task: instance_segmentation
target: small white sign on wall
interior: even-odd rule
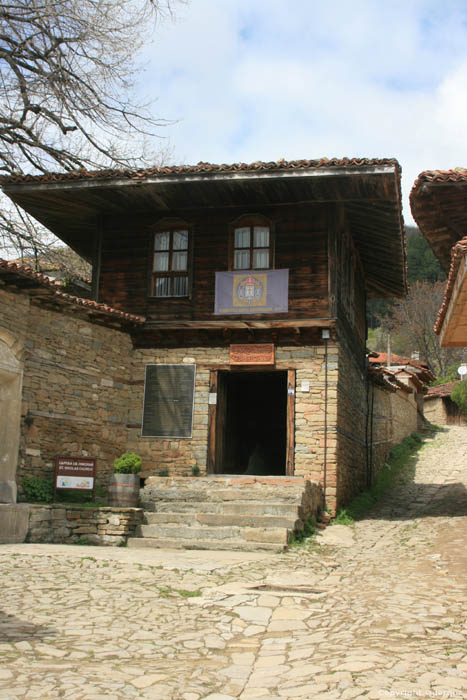
[[[210,394],[209,392],[208,403],[210,405],[216,405],[217,403],[217,393],[213,392],[211,392]]]
[[[308,381],[302,381],[301,384],[301,392],[308,393],[310,390],[310,382]]]

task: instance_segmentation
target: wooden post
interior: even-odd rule
[[[289,369],[287,372],[287,421],[286,448],[286,475],[290,476],[294,476],[294,458],[295,436],[295,393],[296,373],[294,369]]]
[[[218,375],[218,370],[211,370],[210,373],[209,400],[208,423],[208,444],[207,467],[207,473],[210,474],[215,473],[216,465],[216,425],[217,403]],[[214,394],[216,397],[216,404],[213,401]]]

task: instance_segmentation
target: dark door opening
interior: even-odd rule
[[[226,474],[286,475],[287,417],[287,371],[263,372],[220,372],[218,391],[221,399],[218,403],[216,451],[216,472]]]

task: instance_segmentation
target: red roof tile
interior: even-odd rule
[[[450,395],[454,386],[456,382],[451,382],[435,386],[429,388],[424,398],[427,399],[436,398],[440,398],[445,397]]]
[[[297,170],[327,168],[356,168],[378,166],[393,166],[400,172],[400,165],[396,159],[338,158],[323,158],[311,160],[297,160],[289,161],[283,160],[267,162],[258,161],[253,163],[215,164],[200,161],[197,165],[180,165],[165,167],[155,167],[143,169],[128,169],[124,170],[110,169],[94,171],[80,170],[74,170],[63,173],[49,173],[41,175],[12,175],[1,177],[0,182],[6,184],[37,182],[60,182],[74,180],[127,178],[136,180],[143,179],[153,176],[188,175],[195,175],[250,171]]]
[[[451,262],[446,289],[442,305],[438,313],[434,328],[435,332],[439,335],[443,324],[453,292],[456,279],[461,260],[467,253],[467,237],[464,237],[453,246],[451,250]]]
[[[88,310],[124,321],[137,324],[141,324],[145,322],[145,318],[141,316],[136,315],[115,309],[105,304],[91,300],[70,295],[60,290],[60,283],[52,281],[45,275],[38,273],[27,267],[13,262],[4,260],[0,258],[0,279],[3,277],[23,279],[28,279],[34,282],[36,286],[43,287],[49,291],[51,295],[55,297],[61,302],[87,308]]]
[[[444,271],[448,273],[451,260],[451,247],[467,233],[467,169],[458,169],[443,171],[439,170],[425,171],[420,174],[413,185],[410,195],[410,203],[413,216],[422,233],[427,240]]]
[[[391,353],[391,365],[411,365],[418,368],[423,369],[427,369],[428,365],[424,362],[410,358],[401,356]],[[375,364],[387,364],[387,353],[379,352],[381,353],[373,353],[369,358],[370,363]]]

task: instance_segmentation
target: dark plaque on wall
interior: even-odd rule
[[[146,370],[142,430],[142,436],[151,437],[173,437],[190,438],[192,434],[193,406],[194,400],[195,365],[147,365]]]

